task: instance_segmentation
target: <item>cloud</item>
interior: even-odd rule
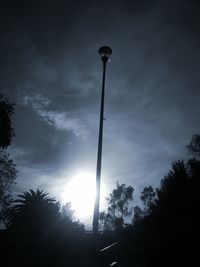
[[[73,131],[76,136],[80,136],[83,137],[87,136],[87,132],[84,126],[80,124],[80,122],[78,119],[74,118],[68,118],[68,116],[67,112],[51,111],[39,110],[38,113],[44,120],[46,122],[50,125],[55,127],[56,129],[60,130]]]
[[[27,95],[20,99],[19,102],[20,104],[25,105],[25,106],[30,104],[35,111],[38,111],[43,109],[48,106],[51,102],[49,99],[50,98],[45,97],[41,94],[37,94],[34,96],[29,96]]]
[[[39,115],[40,119],[47,123],[49,125],[53,127],[57,130],[71,131],[77,136],[79,136],[83,138],[87,137],[89,133],[88,130],[86,130],[85,126],[81,124],[80,120],[76,118],[70,118],[68,112],[64,111],[52,110],[47,110],[51,102],[51,100],[41,94],[37,94],[33,96],[30,96],[26,95],[18,101],[22,105],[26,106],[30,105],[35,112]]]

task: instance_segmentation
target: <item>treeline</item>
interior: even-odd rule
[[[102,226],[105,232],[114,231],[115,241],[119,241],[111,251],[112,256],[109,260],[109,252],[107,256],[109,261],[115,260],[121,264],[118,266],[143,266],[147,267],[166,266],[198,266],[198,248],[200,217],[199,197],[200,183],[200,135],[194,135],[190,143],[187,148],[191,156],[189,160],[185,162],[181,160],[173,162],[171,169],[168,173],[161,181],[159,188],[154,188],[150,186],[144,188],[141,194],[142,207],[136,206],[132,209],[133,194],[134,190],[132,187],[117,183],[117,188],[115,188],[107,199],[108,203],[108,207],[107,211],[102,213],[100,217]],[[128,225],[124,223],[127,215],[131,221]]]
[[[161,181],[160,188],[154,189],[151,187],[145,188],[141,197],[144,203],[144,208],[135,207],[135,211],[133,219],[133,225],[125,229],[120,236],[122,246],[127,249],[125,253],[123,249],[122,257],[125,257],[124,261],[127,263],[123,266],[132,266],[127,264],[132,262],[137,266],[198,266],[198,254],[199,226],[200,210],[199,206],[200,170],[200,161],[197,159],[191,159],[186,162],[178,161],[172,163],[172,168],[166,176]]]
[[[0,96],[0,173],[0,221],[5,229],[0,231],[0,266],[74,266],[136,266],[140,267],[175,266],[198,266],[199,219],[200,215],[199,200],[200,178],[200,135],[194,135],[190,143],[187,147],[191,157],[187,162],[181,161],[173,162],[170,172],[161,180],[160,188],[145,187],[141,194],[142,207],[133,206],[134,187],[117,183],[116,187],[107,198],[108,204],[107,210],[100,214],[100,227],[104,232],[96,236],[86,233],[82,224],[73,218],[73,213],[69,203],[62,207],[43,190],[30,190],[19,195],[17,199],[13,200],[11,188],[16,179],[17,174],[16,167],[6,150],[10,143],[14,133],[11,124],[11,117],[14,111],[14,105],[5,98]],[[102,248],[112,244],[116,244],[100,253]],[[129,224],[125,223],[129,217]]]

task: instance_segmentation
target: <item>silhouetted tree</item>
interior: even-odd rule
[[[193,160],[186,163],[182,161],[177,161],[172,163],[172,168],[166,176],[162,179],[160,188],[157,192],[157,197],[151,218],[154,222],[153,225],[157,227],[157,232],[154,237],[159,245],[158,248],[160,251],[160,260],[165,261],[164,266],[169,266],[173,259],[174,265],[180,266],[180,261],[182,266],[191,265],[192,260],[195,258],[195,239],[197,242],[196,234],[198,231],[199,218],[200,214],[199,209],[199,203],[198,194],[200,186],[200,162]],[[154,258],[156,264],[159,266],[158,259]],[[165,259],[165,253],[168,253],[168,259]]]
[[[0,95],[0,148],[5,148],[9,146],[11,142],[11,140],[14,134],[13,128],[11,126],[11,116],[13,115],[14,111],[14,104],[9,102],[8,99]]]
[[[143,211],[139,206],[135,206],[134,209],[133,224],[136,223],[140,222],[143,218],[144,216],[144,212]]]
[[[15,201],[14,212],[11,224],[8,230],[11,240],[15,248],[13,252],[17,256],[18,266],[27,266],[27,261],[29,266],[62,266],[68,264],[71,266],[77,266],[74,264],[80,261],[80,255],[76,254],[81,250],[79,243],[81,244],[81,238],[84,233],[84,226],[73,219],[73,211],[68,203],[62,210],[59,203],[59,202],[48,196],[50,195],[42,190],[37,189],[36,191],[30,190],[18,196],[19,198]]]
[[[112,231],[113,229],[114,231],[115,225],[115,219],[111,213],[103,211],[104,212],[100,212],[99,218],[100,222],[100,227],[103,231],[108,232]]]
[[[8,226],[10,219],[11,206],[12,200],[11,191],[11,187],[15,181],[17,175],[16,166],[13,161],[13,160],[9,158],[9,154],[4,151],[5,150],[0,150],[0,222],[7,226]]]
[[[155,203],[156,195],[156,190],[151,186],[147,186],[149,187],[145,187],[142,192],[140,197],[142,201],[144,206],[143,213],[144,216],[149,214],[151,213],[151,209],[154,203]]]
[[[0,224],[4,223],[4,226],[8,226],[10,220],[12,199],[11,192],[11,185],[15,182],[17,174],[16,166],[13,162],[8,153],[6,153],[4,149],[10,145],[12,137],[14,134],[13,128],[11,126],[11,117],[14,112],[14,104],[9,102],[8,99],[0,95]]]
[[[64,218],[72,221],[73,219],[74,214],[74,210],[72,210],[71,203],[72,202],[67,202],[66,204],[62,206],[61,210],[61,214],[62,218]]]
[[[55,204],[55,199],[49,197],[47,192],[45,192],[42,190],[37,189],[36,191],[29,189],[29,191],[25,192],[22,195],[18,195],[19,198],[16,201],[15,199],[15,203],[19,203],[15,205],[15,209],[17,213],[17,214],[22,213],[27,210],[29,211],[30,210],[35,211],[33,210],[38,210],[38,208],[47,208],[45,207],[51,208],[55,208],[54,202]]]
[[[62,206],[60,214],[61,214],[62,224],[65,229],[64,231],[69,233],[69,230],[71,235],[73,233],[75,235],[78,233],[83,233],[85,231],[84,227],[85,226],[78,221],[80,220],[75,220],[74,217],[74,210],[72,210],[71,203],[69,202]]]
[[[21,195],[18,195],[19,199],[15,200],[14,212],[15,210],[14,215],[11,224],[11,230],[13,229],[16,234],[22,238],[23,236],[25,240],[35,240],[40,239],[48,235],[52,230],[55,226],[60,216],[59,209],[60,211],[60,206],[58,202],[48,196],[49,194],[43,191],[38,189],[35,191],[30,189],[29,191],[25,192]]]
[[[189,145],[187,145],[187,150],[188,148],[189,153],[195,157],[200,158],[200,135],[198,134],[194,135],[193,135],[192,139]]]
[[[198,238],[200,219],[199,199],[200,177],[200,161],[193,159],[186,163],[183,161],[177,161],[172,163],[172,167],[168,174],[161,180],[160,188],[156,190],[149,187],[143,190],[141,197],[145,202],[144,212],[141,217],[141,209],[136,210],[136,216],[134,225],[129,232],[127,236],[126,243],[131,244],[132,250],[134,250],[136,259],[135,263],[141,266],[155,267],[160,266],[168,267],[169,266],[196,266],[194,262],[197,257],[198,253],[196,245]],[[129,255],[130,259],[134,256]]]
[[[79,221],[75,221],[73,217],[73,212],[69,203],[64,206],[60,211],[60,203],[54,199],[49,197],[48,193],[38,189],[35,191],[30,189],[29,191],[25,192],[21,195],[18,195],[18,199],[14,201],[16,203],[14,207],[14,216],[11,225],[11,229],[17,230],[18,232],[22,231],[24,235],[25,233],[25,238],[30,235],[34,235],[31,237],[34,239],[37,237],[41,238],[51,234],[51,233],[55,233],[62,232],[62,234],[68,232],[68,234],[79,230],[82,231],[84,230],[83,225],[80,224]]]
[[[124,218],[132,214],[132,209],[130,205],[133,199],[133,194],[134,190],[132,186],[127,186],[124,184],[119,184],[117,181],[117,188],[112,191],[112,192],[106,200],[107,200],[108,204],[107,212],[101,213],[100,218],[103,224],[104,231],[105,230],[110,230],[119,229],[123,227],[124,223]]]

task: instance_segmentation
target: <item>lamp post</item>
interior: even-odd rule
[[[104,106],[105,86],[105,79],[106,69],[106,65],[111,54],[112,54],[112,50],[111,48],[107,46],[102,46],[98,51],[103,63],[103,69],[102,88],[101,101],[100,112],[99,131],[98,147],[97,158],[96,180],[96,194],[94,210],[93,219],[93,234],[97,234],[98,233],[99,219],[99,212],[100,194],[100,188],[101,172],[102,152],[102,147],[103,131],[104,111]]]

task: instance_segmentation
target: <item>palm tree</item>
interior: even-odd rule
[[[19,199],[15,200],[16,205],[14,207],[14,214],[13,219],[11,225],[11,229],[13,229],[20,234],[23,235],[35,238],[36,236],[40,237],[45,235],[54,228],[57,222],[60,218],[60,212],[59,214],[60,207],[59,203],[52,198],[50,198],[48,193],[38,189],[36,191],[29,189],[31,190],[27,191],[20,195],[18,195]]]
[[[48,197],[49,194],[48,193],[38,189],[35,191],[31,189],[29,189],[29,191],[24,192],[22,195],[18,195],[19,199],[15,200],[16,201],[14,202],[19,204],[15,205],[15,209],[17,213],[20,213],[26,210],[30,210],[30,208],[33,212],[36,208],[36,210],[39,208],[53,208],[55,204],[55,200],[52,198]]]

